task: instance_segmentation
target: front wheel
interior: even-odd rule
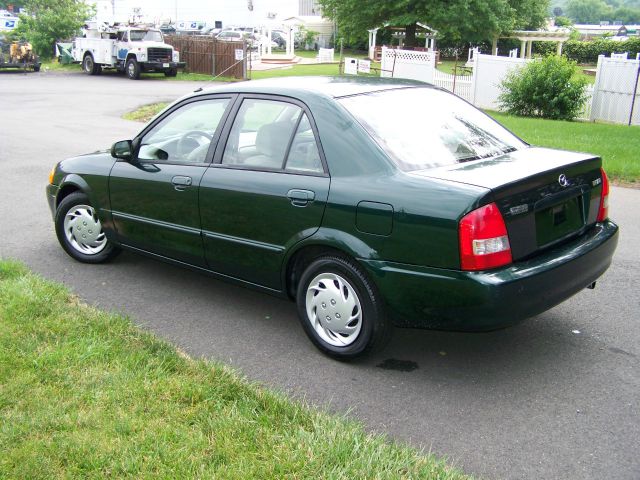
[[[67,254],[79,261],[86,263],[102,263],[112,258],[119,253],[120,249],[108,240],[103,230],[94,208],[90,204],[88,196],[80,192],[76,192],[69,195],[62,200],[56,210],[55,223],[56,234],[61,245]]]
[[[130,58],[126,63],[125,71],[129,79],[136,80],[140,78],[140,66],[135,58]]]
[[[306,334],[318,349],[329,356],[342,360],[349,360],[381,348],[387,343],[390,337],[391,329],[385,317],[382,300],[376,288],[361,269],[354,262],[338,256],[328,256],[320,258],[309,265],[301,276],[297,291],[298,315]]]
[[[171,68],[171,69],[164,71],[164,75],[167,77],[176,77],[177,75],[177,68]]]

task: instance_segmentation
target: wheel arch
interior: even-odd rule
[[[321,228],[316,234],[299,243],[289,250],[288,254],[284,261],[283,278],[284,291],[290,299],[294,299],[300,277],[305,268],[313,261],[321,256],[330,255],[338,256],[359,264],[358,258],[374,259],[378,258],[377,252],[360,239],[341,231]]]
[[[85,193],[90,198],[92,205],[97,206],[93,203],[95,200],[92,190],[86,181],[81,176],[74,174],[70,174],[63,178],[58,192],[56,196],[56,201],[55,205],[56,209],[62,200],[71,194],[77,192]]]

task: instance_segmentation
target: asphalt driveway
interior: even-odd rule
[[[470,334],[398,330],[388,348],[376,357],[347,365],[325,358],[310,345],[297,321],[294,304],[217,281],[205,276],[128,253],[121,254],[112,264],[93,266],[76,263],[58,247],[43,190],[53,163],[66,157],[107,147],[114,141],[133,137],[141,125],[120,119],[122,113],[143,104],[180,97],[203,84],[144,79],[136,82],[112,75],[88,77],[78,73],[0,73],[0,257],[18,258],[45,277],[64,282],[87,302],[129,314],[137,322],[192,354],[231,363],[251,378],[340,412],[349,411],[372,429],[448,457],[467,472],[489,478],[640,479],[640,254],[640,190],[612,188],[610,214],[621,226],[620,244],[611,269],[601,278],[595,290],[585,290],[563,304],[516,327],[492,333]]]

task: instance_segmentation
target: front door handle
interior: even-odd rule
[[[175,190],[179,191],[183,191],[188,186],[192,185],[192,177],[177,175],[179,176],[174,176],[171,181],[174,186]]]
[[[315,192],[309,190],[297,189],[292,189],[288,191],[287,196],[291,201],[291,204],[297,207],[302,207],[306,206],[310,202],[312,202],[315,198]]]

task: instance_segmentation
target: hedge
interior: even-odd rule
[[[609,56],[613,53],[621,53],[628,52],[630,59],[634,59],[637,53],[640,52],[640,36],[623,41],[617,41],[605,39],[599,39],[592,41],[580,41],[570,40],[564,43],[563,48],[563,56],[582,64],[596,64],[599,55]],[[544,55],[556,53],[556,44],[552,42],[535,42],[534,47],[534,53]]]

